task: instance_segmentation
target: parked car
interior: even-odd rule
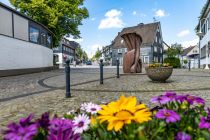
[[[86,63],[86,65],[92,65],[92,61],[88,60]]]

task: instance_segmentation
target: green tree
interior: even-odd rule
[[[99,59],[101,56],[102,55],[100,50],[99,49],[98,47],[97,51],[96,51],[94,56],[92,57],[96,60],[100,60]]]
[[[83,56],[83,51],[81,47],[82,46],[78,46],[76,49],[76,53],[78,57],[78,59],[82,60]]]
[[[172,58],[177,56],[178,54],[178,56],[182,54],[183,50],[183,48],[181,44],[175,43],[176,44],[172,44],[170,48],[168,48],[167,53],[168,57]]]
[[[86,52],[84,50],[83,53],[83,60],[87,61],[88,60],[88,56]]]
[[[84,0],[10,0],[10,3],[18,10],[22,13],[27,15],[36,21],[41,23],[50,29],[54,34],[53,39],[54,37],[54,47],[60,41],[63,36],[67,35],[71,35],[75,38],[79,38],[80,36],[80,31],[78,30],[78,26],[82,24],[82,20],[88,17],[89,16],[88,11],[85,7],[83,7]]]

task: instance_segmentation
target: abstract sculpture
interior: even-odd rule
[[[125,44],[127,48],[127,51],[124,56],[123,61],[123,69],[124,73],[141,73],[142,71],[142,65],[140,57],[140,47],[142,43],[142,39],[141,36],[135,33],[127,33],[120,36],[124,39]]]

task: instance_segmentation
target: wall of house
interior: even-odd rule
[[[152,55],[152,51],[151,53],[152,49],[151,51],[151,46],[145,46],[141,48],[140,49],[140,57],[142,61],[142,63],[143,63],[147,64],[151,62],[153,58]]]
[[[0,35],[0,49],[1,47],[0,56],[0,70],[22,69],[36,68],[47,67],[52,67],[53,65],[53,51],[50,49],[37,44],[28,42],[13,38],[2,35]]]
[[[197,46],[193,48],[187,55],[189,56],[195,54],[199,54],[199,48]]]
[[[112,48],[112,65],[115,66],[116,64],[117,57],[119,59],[120,65],[123,65],[123,57],[127,49],[125,48],[120,48],[118,49]]]
[[[201,69],[202,68],[204,68],[206,64],[206,58],[204,58],[200,60]],[[209,66],[210,69],[210,57],[207,57],[207,62]]]

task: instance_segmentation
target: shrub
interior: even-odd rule
[[[164,63],[168,63],[172,66],[174,67],[172,68],[180,68],[181,67],[180,60],[179,58],[173,57],[169,57],[164,59]]]
[[[185,59],[184,62],[184,64],[187,64],[188,62],[189,61]]]

